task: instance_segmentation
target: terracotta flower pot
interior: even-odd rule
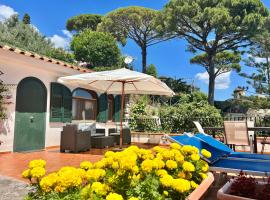
[[[227,182],[218,192],[217,195],[217,199],[220,200],[256,200],[252,198],[249,198],[238,196],[233,195],[229,194],[230,189],[233,181],[231,181]],[[258,186],[257,184],[256,189],[257,191],[261,189],[265,183],[261,182],[258,182]]]
[[[187,200],[198,200],[202,197],[212,184],[214,181],[214,177],[212,173],[208,172],[207,175],[209,176],[205,179],[204,179],[202,183],[185,199]]]

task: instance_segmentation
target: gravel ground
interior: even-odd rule
[[[27,184],[18,180],[3,176],[0,176],[0,200],[22,200],[26,195],[28,190],[27,188]]]

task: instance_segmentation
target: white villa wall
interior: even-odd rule
[[[0,152],[13,151],[14,131],[15,123],[16,89],[19,82],[23,79],[27,77],[35,77],[42,81],[46,87],[47,91],[47,107],[46,122],[45,143],[45,147],[54,146],[58,146],[60,143],[60,132],[64,124],[62,123],[49,123],[50,103],[50,82],[56,82],[58,77],[63,76],[71,75],[81,73],[77,70],[39,60],[12,52],[0,49],[0,70],[4,73],[1,77],[5,84],[10,84],[9,90],[12,96],[11,103],[13,104],[7,105],[7,113],[8,119],[0,122],[0,140],[4,142],[0,147]],[[73,88],[69,88],[72,90]]]

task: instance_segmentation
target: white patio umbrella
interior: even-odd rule
[[[80,74],[71,76],[61,77],[58,80],[58,82],[64,84],[79,87],[96,91],[101,93],[114,94],[121,94],[121,102],[120,125],[120,148],[122,148],[122,142],[123,128],[122,126],[123,120],[124,100],[125,94],[149,94],[156,95],[173,96],[174,92],[164,83],[158,79],[146,74],[122,68],[123,69],[119,69],[108,71],[97,72]]]

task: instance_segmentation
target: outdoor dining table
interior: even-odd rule
[[[257,132],[263,131],[267,133],[263,134],[266,135],[270,137],[270,127],[248,127],[248,131],[254,131],[253,146],[253,152],[256,153],[258,152],[257,147]],[[207,131],[220,131],[224,132],[225,131],[224,127],[204,127],[204,130]]]

